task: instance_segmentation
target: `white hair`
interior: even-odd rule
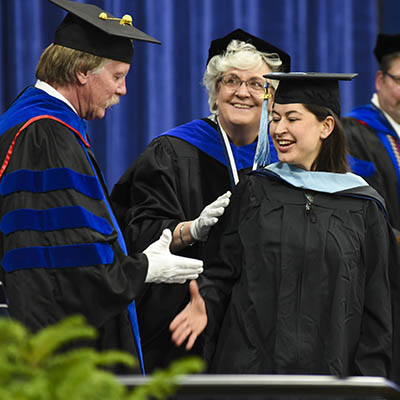
[[[217,107],[216,101],[217,97],[217,87],[219,79],[223,73],[233,68],[246,70],[251,69],[257,69],[261,67],[265,64],[274,72],[279,71],[282,65],[282,61],[277,53],[266,53],[258,51],[254,45],[238,40],[232,40],[229,44],[224,54],[212,57],[208,64],[203,77],[203,84],[206,88],[208,93],[208,102],[211,113],[217,113]],[[277,81],[271,81],[272,87],[277,88]]]

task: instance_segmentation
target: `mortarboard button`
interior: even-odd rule
[[[55,34],[54,43],[55,44],[92,54],[102,57],[124,62],[131,63],[133,52],[132,40],[136,40],[150,42],[160,44],[158,40],[150,36],[133,26],[133,21],[132,17],[128,15],[118,18],[94,5],[68,0],[48,0],[63,9],[69,12],[57,29]]]

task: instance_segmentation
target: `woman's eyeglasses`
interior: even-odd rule
[[[220,82],[229,89],[235,90],[239,89],[242,84],[244,83],[249,91],[254,93],[259,94],[264,92],[264,87],[265,81],[261,79],[257,78],[252,78],[246,81],[241,80],[237,75],[233,74],[229,74],[224,76],[220,78]]]

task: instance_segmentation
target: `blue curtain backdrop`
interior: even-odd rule
[[[154,136],[172,127],[209,114],[206,94],[201,82],[210,41],[237,28],[241,28],[265,39],[289,52],[292,57],[292,71],[359,72],[359,77],[351,83],[342,83],[342,108],[345,113],[355,106],[366,103],[374,89],[374,78],[377,65],[372,54],[378,28],[379,0],[167,0],[90,0],[95,4],[117,16],[128,13],[133,16],[135,26],[161,41],[162,45],[135,42],[135,55],[127,83],[128,94],[122,98],[120,104],[110,110],[102,121],[89,121],[89,132],[92,143],[110,189],[129,165],[139,155]],[[46,0],[0,0],[1,33],[0,48],[0,113],[4,110],[23,88],[34,82],[34,71],[41,52],[52,40],[55,29],[66,13]]]

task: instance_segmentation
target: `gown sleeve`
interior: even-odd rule
[[[240,277],[243,260],[243,248],[240,236],[240,221],[246,214],[252,203],[250,199],[247,180],[242,180],[233,191],[230,203],[226,209],[224,214],[219,221],[211,230],[205,251],[206,256],[204,266],[204,271],[198,279],[200,292],[205,301],[206,305],[208,320],[205,338],[204,351],[206,362],[210,362],[213,356],[216,344],[233,286]]]
[[[355,363],[357,371],[360,375],[373,376],[388,376],[392,364],[392,371],[397,370],[398,358],[392,356],[398,346],[396,342],[397,331],[398,307],[398,271],[399,263],[397,243],[393,233],[382,212],[374,202],[369,202],[366,212],[366,233],[361,258],[366,270],[365,293],[365,301],[359,342],[355,356]]]
[[[378,184],[379,182],[379,175],[376,174],[376,166],[375,164],[376,160],[374,155],[378,145],[378,148],[382,147],[382,144],[374,131],[369,127],[354,119],[355,118],[345,117],[342,121],[345,132],[346,140],[350,156],[355,158],[355,160],[350,159],[350,165],[354,171],[356,173],[366,178],[378,179],[373,183]]]
[[[345,131],[347,145],[350,156],[349,161],[350,166],[353,172],[361,176],[384,197],[389,214],[392,227],[396,229],[395,234],[399,236],[400,222],[400,213],[398,189],[398,177],[392,161],[384,145],[375,131],[371,128],[362,124],[353,118],[346,117],[342,120]]]
[[[190,186],[189,176],[191,172],[189,164],[179,167],[173,147],[169,145],[169,140],[164,137],[153,140],[145,150],[126,172],[114,188],[111,195],[112,202],[117,211],[120,224],[123,228],[129,252],[144,250],[148,245],[157,240],[164,229],[169,228],[172,232],[178,223],[188,218],[183,207],[182,193]],[[193,203],[197,198],[199,193],[193,193]]]
[[[129,254],[142,250],[159,238],[163,229],[167,228],[173,231],[180,221],[190,220],[197,216],[201,209],[203,200],[198,151],[195,147],[178,138],[167,136],[162,136],[153,140],[125,173],[114,187],[111,198],[124,234]],[[173,319],[186,305],[190,299],[188,286],[189,282],[182,284],[146,284],[137,299],[137,310],[146,367],[150,372],[155,368],[168,365],[172,360],[183,357],[188,354],[183,347],[178,348],[172,343],[169,325]],[[180,250],[179,255],[189,257],[199,258],[203,243],[197,243]],[[191,353],[200,354],[202,341],[198,340]]]
[[[396,238],[391,231],[388,233],[390,243],[389,248],[389,274],[391,294],[392,316],[393,325],[392,352],[392,363],[389,378],[398,384],[400,384],[400,247]]]
[[[8,166],[0,182],[0,188],[2,196],[1,215],[2,266],[6,271],[6,288],[10,303],[10,313],[23,320],[31,326],[45,324],[69,314],[77,313],[84,314],[90,323],[98,327],[126,308],[142,288],[147,271],[147,257],[142,254],[129,257],[124,254],[104,188],[89,156],[73,133],[60,123],[44,118],[28,126],[18,138]]]

